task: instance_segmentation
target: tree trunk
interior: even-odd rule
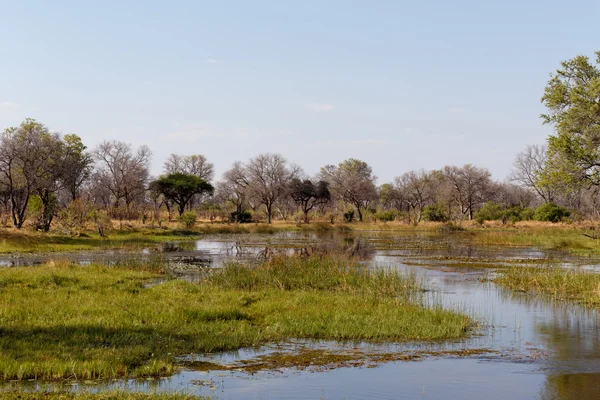
[[[271,225],[272,209],[271,205],[266,205],[267,211],[267,223]]]

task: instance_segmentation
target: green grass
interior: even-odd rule
[[[517,229],[513,228],[469,231],[471,239],[475,244],[490,246],[519,246],[536,247],[551,250],[562,250],[581,255],[593,255],[600,254],[600,240],[595,240],[584,236],[585,230],[577,228],[536,228],[530,227]]]
[[[86,399],[97,400],[184,400],[196,400],[207,399],[206,397],[202,397],[183,394],[155,393],[143,393],[120,391],[112,391],[97,393],[93,393],[84,391],[76,392],[61,392],[57,391],[43,392],[45,391],[37,392],[12,391],[8,392],[0,392],[0,398],[10,400],[82,400]]]
[[[569,300],[578,302],[589,307],[600,307],[600,274],[587,271],[572,269],[567,269],[555,266],[535,266],[533,267],[511,267],[505,271],[495,279],[496,283],[511,289],[524,292],[542,293],[547,294],[556,300]]]
[[[472,322],[468,316],[436,307],[425,307],[418,299],[418,285],[414,280],[390,271],[373,272],[346,258],[276,258],[254,269],[232,264],[199,285],[176,279],[155,285],[147,284],[162,277],[154,266],[142,271],[139,265],[107,267],[102,265],[82,266],[65,264],[0,269],[0,380],[42,379],[47,380],[75,379],[80,380],[134,377],[154,377],[172,375],[178,368],[175,356],[234,349],[293,338],[386,341],[440,340],[460,338],[468,334]]]

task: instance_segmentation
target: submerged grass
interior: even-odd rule
[[[102,265],[80,266],[69,264],[46,265],[32,268],[10,268],[0,270],[0,380],[42,379],[47,380],[75,379],[80,380],[172,375],[178,368],[177,355],[234,349],[293,338],[386,341],[443,340],[464,337],[473,323],[468,316],[436,307],[426,307],[419,301],[417,281],[392,271],[370,270],[350,259],[341,257],[273,258],[256,268],[231,264],[198,285],[177,279],[158,285],[147,285],[162,276],[154,269],[140,270],[137,266],[123,265],[110,267]]]
[[[496,283],[511,289],[524,292],[534,292],[547,294],[556,300],[569,300],[578,302],[589,307],[600,307],[600,274],[581,270],[562,268],[558,266],[534,266],[532,267],[511,267],[495,279]]]

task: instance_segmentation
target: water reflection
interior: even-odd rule
[[[540,263],[559,260],[572,266],[587,264],[587,268],[594,268],[591,261],[529,248],[498,248],[473,246],[465,236],[387,232],[327,232],[288,232],[270,235],[251,234],[210,236],[199,241],[168,244],[162,249],[150,249],[139,257],[149,257],[157,251],[188,280],[197,281],[205,268],[217,268],[230,261],[255,262],[279,254],[323,254],[342,251],[356,254],[372,266],[392,266],[419,277],[430,290],[426,295],[431,302],[442,302],[444,306],[467,312],[480,321],[480,334],[457,342],[389,344],[379,349],[401,352],[427,350],[492,348],[500,352],[496,355],[466,359],[433,358],[420,362],[396,362],[373,368],[343,368],[329,371],[313,372],[287,370],[274,373],[212,372],[184,371],[170,378],[151,382],[117,382],[109,385],[146,390],[177,390],[232,399],[261,398],[330,398],[369,399],[373,398],[478,399],[484,396],[488,399],[577,399],[600,398],[600,313],[570,304],[550,301],[547,297],[528,295],[502,289],[489,282],[495,269],[478,267],[531,262]],[[229,362],[252,357],[272,350],[268,346],[258,349],[242,349],[236,352],[194,356]],[[114,252],[101,254],[77,254],[64,256],[76,262],[92,262],[99,257],[103,260],[113,260],[132,255]],[[299,341],[291,346],[323,346],[330,348],[368,345],[325,342],[312,343]],[[14,259],[0,257],[0,265],[19,265],[25,258]],[[39,263],[46,259],[31,257],[28,262]]]

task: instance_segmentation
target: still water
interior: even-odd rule
[[[350,233],[330,232],[318,233],[288,232],[270,235],[231,235],[213,236],[194,242],[170,245],[163,254],[177,275],[193,280],[196,273],[208,268],[218,268],[228,261],[254,262],[275,253],[308,253],[340,248],[359,252],[363,259],[372,266],[393,267],[418,276],[424,282],[431,300],[472,315],[481,324],[476,335],[457,342],[385,344],[385,351],[408,353],[421,350],[434,351],[474,349],[490,349],[489,353],[468,357],[430,356],[421,360],[384,363],[373,368],[355,367],[298,370],[294,369],[248,373],[240,371],[201,371],[184,370],[172,377],[154,381],[123,381],[91,386],[93,390],[114,387],[141,390],[173,391],[212,396],[221,399],[534,399],[600,399],[600,313],[571,304],[553,302],[542,296],[532,296],[503,289],[488,281],[495,273],[494,265],[558,262],[570,268],[596,268],[594,260],[573,258],[561,253],[551,253],[529,248],[497,248],[473,246],[461,235],[426,235],[373,232]],[[195,359],[229,364],[264,354],[284,346],[288,351],[309,346],[342,350],[346,348],[379,347],[368,343],[303,342],[299,341],[227,353],[188,355]],[[98,259],[105,261],[127,256],[120,253],[64,255],[85,264]],[[19,258],[17,266],[47,261],[42,257]],[[4,265],[14,265],[16,260],[7,258],[0,261]],[[152,256],[153,251],[145,251],[145,256]],[[74,388],[86,387],[82,382]]]

